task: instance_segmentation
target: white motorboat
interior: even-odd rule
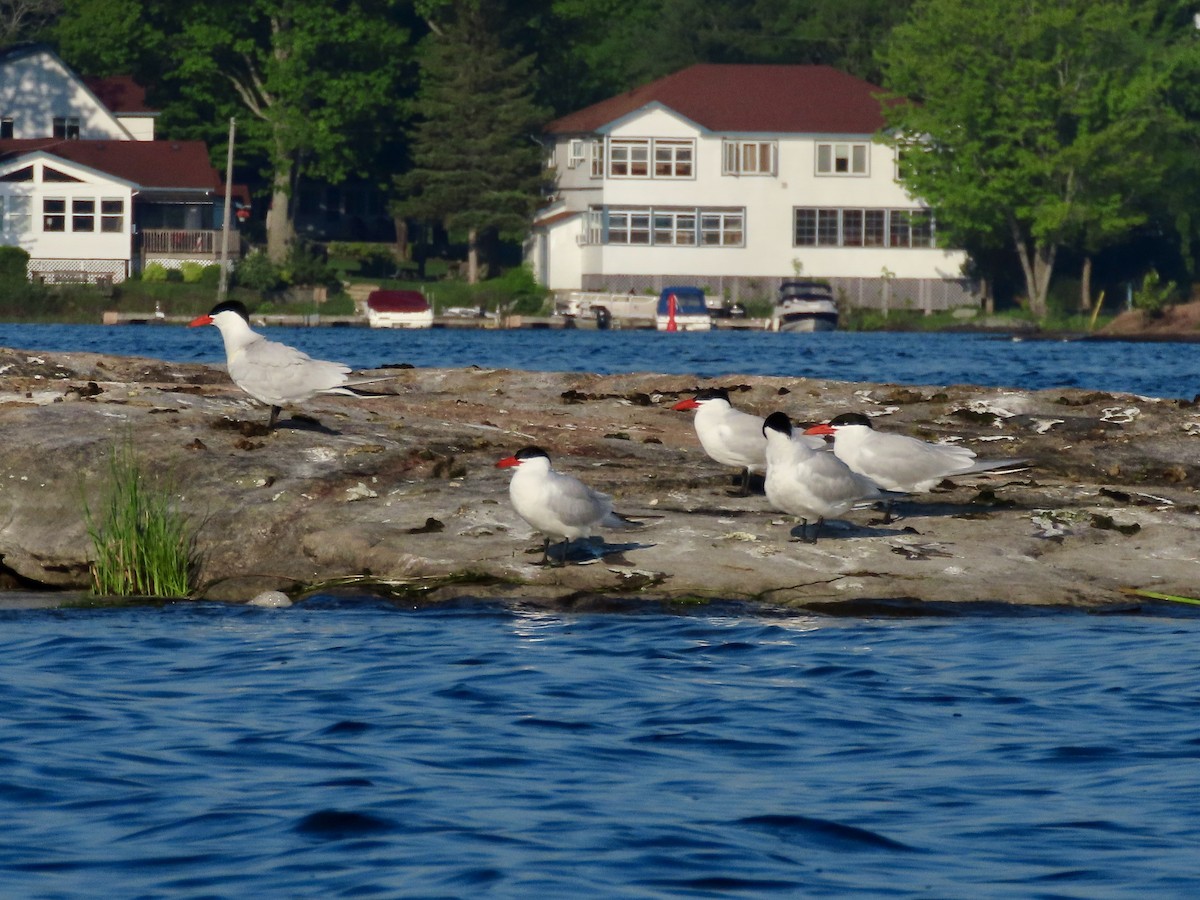
[[[838,324],[838,309],[831,290],[826,283],[814,281],[787,281],[780,286],[779,295],[769,326],[771,331],[802,332],[831,331],[836,329]]]

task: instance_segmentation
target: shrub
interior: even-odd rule
[[[22,248],[10,246],[0,246],[0,280],[9,281],[18,279],[22,280],[26,279],[30,254]]]
[[[185,518],[174,509],[166,489],[148,484],[133,454],[131,437],[123,445],[112,449],[109,462],[108,480],[104,486],[99,515],[94,515],[84,499],[84,517],[94,556],[91,564],[92,594],[110,596],[185,597],[189,593],[194,535]]]
[[[323,285],[338,281],[329,266],[326,255],[318,245],[295,242],[290,249],[288,259],[280,273],[283,281],[290,285]]]
[[[199,283],[206,265],[197,262],[188,260],[181,263],[180,268],[182,279],[184,283],[192,284]]]
[[[142,272],[141,279],[146,282],[156,283],[168,281],[168,270],[161,263],[149,263],[144,268]]]
[[[1160,317],[1168,306],[1174,302],[1177,286],[1175,282],[1171,281],[1163,285],[1159,275],[1155,269],[1151,269],[1144,277],[1141,288],[1135,291],[1133,297],[1134,308],[1141,310],[1152,318]]]
[[[280,271],[263,252],[256,251],[243,258],[236,266],[233,273],[235,281],[241,286],[264,293],[275,290],[281,286],[282,282]]]

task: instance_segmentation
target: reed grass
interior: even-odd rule
[[[99,509],[94,513],[84,497],[84,514],[87,531],[93,547],[93,559],[90,564],[92,580],[91,590],[94,595],[122,596],[185,597],[189,594],[193,558],[194,532],[186,518],[174,508],[169,489],[161,483],[153,484],[145,477],[133,453],[132,440],[128,438],[123,444],[114,446],[110,454],[107,481],[103,484]]]

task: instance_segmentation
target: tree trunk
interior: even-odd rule
[[[477,229],[473,227],[468,230],[468,257],[467,261],[468,265],[467,278],[468,284],[474,285],[478,283],[479,277],[479,234]]]
[[[1039,319],[1044,319],[1047,313],[1047,301],[1048,289],[1056,257],[1056,247],[1042,244],[1035,240],[1031,250],[1029,241],[1022,232],[1020,225],[1015,220],[1010,222],[1010,226],[1016,251],[1020,260],[1025,280],[1030,313]]]
[[[1091,278],[1093,261],[1091,256],[1089,255],[1084,258],[1081,276],[1081,287],[1080,310],[1084,312],[1090,311],[1092,306],[1091,301]]]
[[[407,219],[402,216],[394,216],[393,219],[396,238],[395,243],[395,255],[398,262],[403,262],[408,260],[410,251],[409,232]]]
[[[272,200],[266,216],[267,248],[268,259],[277,264],[282,264],[287,258],[288,250],[294,238],[294,230],[291,203],[291,179],[289,170],[281,166],[277,168],[273,180]]]

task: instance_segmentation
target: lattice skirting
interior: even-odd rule
[[[31,259],[28,264],[28,275],[31,280],[52,284],[91,283],[114,284],[126,280],[128,262],[123,259],[108,260],[98,259]]]
[[[848,307],[932,312],[967,307],[980,307],[981,299],[974,284],[967,280],[922,279],[844,278],[819,278],[830,284],[837,299]],[[778,277],[714,276],[709,277],[658,275],[584,275],[582,287],[583,291],[598,291],[610,293],[658,293],[663,287],[675,285],[701,287],[709,296],[721,296],[731,303],[753,300],[774,300],[782,281],[812,278],[816,276]]]

